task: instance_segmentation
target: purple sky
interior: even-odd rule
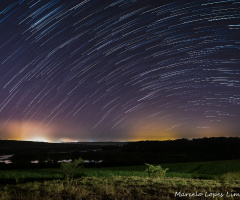
[[[82,0],[63,1],[65,0],[39,1],[27,0],[11,1],[3,0],[0,7],[0,138],[5,139],[39,140],[54,141],[119,141],[134,140],[187,138],[217,136],[239,136],[240,108],[240,39],[240,5],[238,0],[224,1],[202,0],[198,1],[120,0],[116,1]]]

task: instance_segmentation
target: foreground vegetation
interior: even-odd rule
[[[163,170],[169,168],[165,175],[167,177],[159,176],[155,176],[154,173],[149,173],[148,165],[137,166],[119,167],[91,168],[76,168],[75,177],[67,178],[62,168],[50,169],[16,170],[0,171],[0,199],[7,200],[17,199],[28,200],[40,200],[44,199],[48,200],[83,199],[89,200],[93,199],[102,199],[106,200],[111,199],[177,199],[196,199],[196,197],[184,196],[188,193],[195,193],[198,199],[213,199],[240,199],[240,160],[229,160],[225,161],[198,162],[186,163],[170,163],[161,165]]]
[[[212,179],[216,180],[227,179],[240,179],[240,160],[227,160],[223,161],[196,162],[182,163],[176,163],[160,164],[164,169],[169,168],[165,176],[170,177],[201,179]],[[77,168],[75,177],[97,177],[128,176],[148,177],[149,174],[145,171],[147,166],[141,165],[139,166],[111,167],[93,168]],[[32,179],[36,180],[47,179],[60,179],[64,178],[64,174],[60,168],[52,168],[50,169],[43,169],[21,170],[0,170],[0,182],[3,182],[9,180],[20,182],[24,182],[25,179]]]
[[[84,143],[58,144],[12,141],[0,141],[0,156],[12,155],[10,158],[11,164],[0,163],[0,200],[69,200],[79,200],[84,199],[88,200],[101,199],[106,200],[110,199],[143,200],[154,199],[158,200],[167,199],[240,199],[240,138],[204,138],[200,139],[180,139],[172,141],[146,141],[123,143]],[[65,160],[75,160],[71,163],[60,163]]]
[[[12,185],[1,186],[0,191],[0,199],[8,200],[12,199],[33,200],[76,200],[84,199],[89,200],[128,199],[126,200],[137,199],[180,199],[193,199],[197,197],[185,197],[181,195],[189,193],[195,193],[199,197],[196,199],[204,199],[208,198],[213,199],[213,195],[217,196],[214,199],[222,199],[217,193],[221,194],[228,199],[238,199],[240,194],[240,181],[232,181],[230,182],[226,181],[204,180],[198,180],[178,178],[164,178],[142,177],[137,177],[133,176],[129,177],[115,176],[113,177],[86,177],[78,179],[66,180],[57,180],[37,182],[38,181]]]

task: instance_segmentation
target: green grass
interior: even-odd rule
[[[236,172],[240,172],[240,160],[229,160],[225,161],[218,161],[202,162],[180,163],[160,164],[164,168],[170,168],[167,172],[167,177],[193,178],[212,179],[220,178],[223,175],[230,172],[234,173]],[[122,176],[133,176],[146,177],[149,175],[145,172],[146,166],[142,165],[140,166],[117,167],[105,168],[95,168],[79,169],[86,176],[92,177],[91,176],[99,177]]]
[[[39,169],[41,170],[18,170],[0,171],[0,179],[25,179],[29,178],[34,179],[34,178],[36,179],[53,178],[62,178],[62,172],[58,169],[49,169],[45,170]]]
[[[240,199],[240,160],[230,160],[226,161],[199,162],[185,163],[160,164],[164,168],[170,168],[165,178],[148,177],[148,175],[145,171],[146,165],[139,166],[117,167],[95,168],[79,168],[75,178],[67,180],[63,179],[63,175],[61,169],[46,169],[24,170],[18,170],[0,171],[0,178],[3,182],[0,185],[0,199],[7,200],[58,200],[79,199],[106,200],[127,199],[125,200],[142,199],[150,200],[155,199],[175,199],[175,193],[180,191],[186,193],[192,192],[205,193],[222,193],[225,195],[229,192],[239,194],[239,197],[229,197],[226,199]],[[3,184],[5,179],[13,180],[12,184]],[[181,197],[181,199],[207,199],[203,196],[199,198],[187,198]],[[214,200],[221,199],[225,198],[214,198]]]
[[[240,167],[240,160],[228,160],[224,161],[199,162],[183,163],[176,163],[160,164],[164,168],[169,168],[167,173],[167,177],[191,178],[206,179],[224,179],[224,177],[230,179],[235,176],[239,179]],[[79,168],[76,174],[77,177],[83,176],[88,177],[103,177],[122,176],[126,177],[131,176],[143,177],[147,177],[149,175],[145,172],[146,166],[142,165],[140,166],[134,166],[116,167],[94,168]],[[16,170],[0,171],[0,179],[29,179],[27,178],[35,179],[33,178],[39,179],[50,178],[54,179],[63,178],[63,175],[61,169],[36,169],[32,170]]]

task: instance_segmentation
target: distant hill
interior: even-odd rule
[[[127,143],[121,142],[85,142],[65,143],[56,143],[38,142],[28,141],[8,140],[0,140],[0,155],[3,154],[12,154],[17,152],[31,149],[38,150],[60,151],[83,151],[101,149],[101,147],[105,146],[114,145],[124,145]]]
[[[14,164],[13,168],[20,167],[26,168],[26,166],[32,167],[31,161],[38,160],[40,165],[34,165],[34,166],[42,167],[46,165],[46,167],[55,167],[59,166],[58,160],[73,160],[81,157],[85,160],[93,160],[84,166],[118,166],[141,165],[147,163],[154,164],[184,162],[211,161],[218,160],[227,160],[240,159],[240,138],[236,137],[210,137],[212,138],[188,139],[184,138],[182,139],[163,141],[149,141],[127,142],[94,142],[64,143],[52,143],[40,142],[22,141],[0,140],[0,155],[15,155],[10,159]],[[101,160],[101,163],[94,162],[94,160],[98,161]],[[4,168],[9,167],[2,164]]]
[[[209,138],[205,138],[195,139],[190,140],[185,138],[181,139],[164,141],[146,141],[132,142],[122,147],[121,152],[126,152],[131,158],[131,162],[140,163],[146,162],[153,163],[178,162],[200,161],[217,160],[221,160],[240,159],[240,138],[236,137],[213,137]]]

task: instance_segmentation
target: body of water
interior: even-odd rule
[[[10,164],[12,163],[11,158],[14,155],[0,155],[0,163]],[[84,163],[101,163],[104,161],[102,160],[84,160]],[[65,160],[61,160],[57,161],[58,163],[67,162],[72,162],[72,159],[63,159]],[[38,164],[39,162],[39,160],[34,160],[30,162],[33,164]],[[45,160],[44,162],[49,163],[47,162],[51,162],[54,160]]]
[[[12,163],[10,159],[13,155],[0,155],[0,162],[3,163],[8,164]]]

